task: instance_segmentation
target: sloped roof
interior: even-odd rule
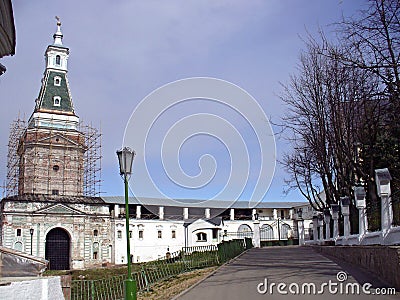
[[[51,70],[47,70],[44,77],[36,107],[34,111],[57,111],[67,113],[74,114],[74,111],[66,74],[67,73]],[[60,106],[54,106],[54,102],[53,98],[58,95],[61,99]],[[54,79],[56,76],[60,77],[61,81],[59,86],[54,85]]]
[[[277,208],[289,208],[307,205],[309,202],[270,202],[250,203],[247,201],[234,201],[212,200],[181,199],[168,199],[152,198],[142,197],[138,198],[134,197],[129,197],[129,204],[134,204],[154,206],[175,206],[179,207],[220,208],[233,208],[240,209],[257,208],[261,209],[266,208],[266,209]],[[125,200],[124,196],[104,196],[100,197],[107,203],[114,204],[124,204]]]
[[[195,222],[206,222],[211,224],[215,226],[217,226],[222,225],[220,224],[224,222],[223,221],[222,217],[215,217],[213,218],[198,218],[186,219],[184,222],[184,226],[186,227],[190,225]]]
[[[41,202],[64,203],[71,203],[92,204],[105,204],[105,202],[102,198],[98,197],[76,196],[65,196],[55,195],[35,194],[26,194],[22,195],[17,195],[1,199],[4,201],[18,201]]]
[[[11,0],[0,0],[0,58],[4,56],[13,55],[15,54],[16,38],[14,20],[12,5]]]

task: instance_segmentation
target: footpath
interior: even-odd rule
[[[297,299],[352,299],[379,300],[400,299],[400,294],[394,295],[386,295],[391,291],[389,287],[372,273],[352,265],[346,264],[336,259],[326,257],[316,252],[310,247],[287,246],[285,247],[269,247],[252,249],[233,261],[224,265],[204,280],[175,298],[177,300],[220,300]]]

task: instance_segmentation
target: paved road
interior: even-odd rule
[[[372,288],[388,287],[370,273],[339,261],[334,261],[315,252],[309,247],[288,246],[290,247],[272,247],[257,249],[252,249],[231,263],[223,266],[212,275],[193,288],[177,298],[177,300],[198,300],[202,299],[213,300],[222,299],[226,300],[279,299],[356,299],[375,300],[400,299],[399,294],[390,296],[371,294],[377,292]],[[318,292],[323,287],[323,293],[313,295],[307,294],[308,287],[303,283],[310,284],[314,283]],[[352,295],[348,283],[360,283],[360,295]],[[374,287],[369,289],[371,295],[363,294],[361,290],[364,283],[371,283]],[[340,284],[337,277],[337,272],[345,272],[349,276]],[[278,292],[277,285],[282,282],[287,286],[282,288],[285,295]],[[329,293],[329,281],[338,286],[331,285],[332,292],[337,289],[337,294]],[[340,293],[340,285],[345,290],[348,285],[348,294]],[[295,295],[296,291],[298,285],[299,293]],[[305,289],[302,295],[302,285]],[[311,290],[313,286],[309,285]]]

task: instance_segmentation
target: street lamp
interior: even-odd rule
[[[30,238],[31,236],[30,241],[30,254],[32,255],[33,253],[32,248],[33,250],[32,244],[33,240],[33,236],[34,230],[32,227],[30,230]]]
[[[125,191],[125,207],[126,229],[127,253],[128,276],[125,282],[125,300],[136,300],[136,290],[137,292],[136,282],[132,279],[131,264],[130,246],[129,229],[129,214],[128,191],[128,180],[132,172],[132,164],[135,156],[135,152],[129,148],[125,147],[124,148],[116,152],[118,157],[120,170],[120,174],[124,181]]]

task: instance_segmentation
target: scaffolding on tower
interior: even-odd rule
[[[57,143],[53,145],[53,138],[48,139],[48,152],[44,155],[36,152],[36,146],[34,152],[30,153],[31,157],[27,157],[26,160],[22,160],[18,151],[27,128],[27,122],[18,118],[11,123],[8,145],[7,166],[7,172],[5,188],[5,193],[6,197],[14,196],[20,194],[19,184],[29,182],[31,187],[30,192],[35,193],[36,187],[46,182],[48,187],[51,179],[55,180],[53,176],[50,180],[49,172],[51,167],[50,162],[54,159],[61,159],[65,162],[68,159],[72,159],[65,152],[66,146],[62,147],[63,143],[56,138]],[[83,180],[81,188],[77,187],[76,193],[82,195],[92,197],[100,196],[101,192],[101,160],[102,158],[101,131],[90,125],[85,125],[80,121],[78,131],[84,136],[84,143],[86,150],[84,154],[82,163],[78,163],[78,171],[83,173]],[[37,144],[44,138],[40,133],[42,128],[38,127],[36,128],[31,128],[30,142]],[[72,179],[67,176],[59,179],[61,183],[62,187],[60,192],[63,193]],[[26,168],[30,168],[30,170],[41,170],[38,172],[32,171],[37,175],[24,178],[24,174],[19,172]],[[56,146],[64,148],[64,154],[55,154],[53,149]],[[49,129],[48,137],[60,133],[60,129]],[[47,187],[47,194],[51,194],[53,190]],[[40,161],[49,161],[45,166]]]
[[[26,122],[18,117],[18,118],[11,123],[10,128],[9,139],[8,143],[7,166],[6,184],[5,187],[6,193],[6,197],[12,196],[18,194],[19,168],[20,160],[18,153],[18,148],[20,140],[23,134],[26,127]]]
[[[102,141],[101,139],[102,135],[101,131],[91,125],[84,124],[83,122],[80,122],[79,127],[79,131],[83,133],[85,138],[85,144],[87,148],[84,157],[84,177],[83,192],[84,196],[89,196],[93,197],[100,196],[101,192],[101,168],[102,152],[101,154],[102,146]]]

